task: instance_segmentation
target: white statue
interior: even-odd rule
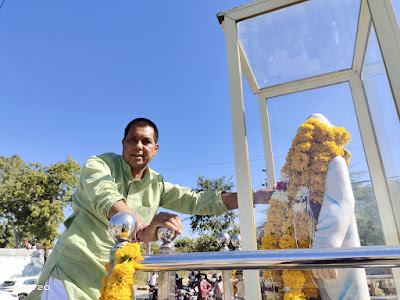
[[[348,170],[346,162],[343,157],[339,156],[333,158],[329,163],[326,175],[324,197],[319,215],[314,238],[312,248],[335,248],[360,247],[360,243],[354,211],[355,202]],[[321,299],[339,300],[363,300],[370,299],[365,270],[361,268],[348,268],[346,269],[319,269],[313,270],[313,274],[318,279]],[[327,119],[321,114],[315,114],[309,117],[315,118],[329,126],[332,126]]]

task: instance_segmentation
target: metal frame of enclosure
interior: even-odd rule
[[[377,128],[380,124],[375,124],[371,116],[371,107],[366,100],[365,89],[362,81],[361,74],[372,74],[376,72],[386,72],[389,82],[398,117],[400,110],[400,31],[391,0],[362,0],[359,17],[353,59],[351,68],[311,77],[301,79],[267,87],[260,87],[238,37],[238,23],[265,14],[307,2],[320,0],[259,0],[222,12],[217,15],[226,36],[226,40],[231,106],[233,136],[240,223],[242,234],[242,240],[243,250],[249,251],[256,250],[255,224],[252,200],[252,187],[251,183],[245,120],[242,78],[243,74],[253,94],[258,95],[267,179],[269,184],[276,183],[276,179],[271,141],[271,137],[267,105],[268,98],[290,94],[344,82],[348,82],[350,86],[372,184],[384,232],[385,241],[387,245],[399,245],[399,216],[396,216],[385,175],[382,160],[383,149],[380,149],[377,140]],[[368,70],[362,70],[366,53],[371,27],[375,30],[384,64]],[[246,299],[261,299],[258,276],[257,271],[248,271],[244,273],[245,283]],[[400,287],[400,274],[398,269],[393,269],[393,274],[397,288]]]

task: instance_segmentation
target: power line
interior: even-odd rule
[[[161,171],[165,171],[181,169],[196,168],[200,167],[204,167],[220,165],[234,164],[236,162],[232,161],[229,161],[231,162],[212,163],[203,164],[195,165],[184,166],[180,167],[166,168],[157,168],[157,170]],[[253,160],[248,160],[251,161],[262,161],[265,159],[251,159]]]
[[[225,165],[232,164],[236,163],[233,161],[229,161],[231,162],[212,163],[201,164],[195,165],[184,166],[180,167],[166,168],[159,168],[156,170],[163,171],[168,171],[173,170],[186,169],[202,167],[214,166],[221,165]],[[363,146],[359,146],[357,147],[353,147],[345,148],[349,150],[361,149],[364,147]],[[265,158],[262,158],[258,159],[252,159],[248,160],[251,162],[258,161],[263,161],[264,159]],[[274,156],[274,159],[279,159],[286,158],[286,156]],[[400,141],[394,141],[390,143],[399,143]],[[5,0],[3,0],[4,3]]]

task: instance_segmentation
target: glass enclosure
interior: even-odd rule
[[[399,1],[393,0],[374,1],[370,0],[287,0],[283,1],[255,1],[218,14],[226,36],[229,74],[239,208],[242,235],[254,231],[254,223],[248,221],[248,216],[254,212],[248,203],[252,188],[245,173],[250,173],[247,145],[242,82],[242,73],[251,91],[258,99],[267,179],[269,183],[278,183],[277,189],[271,197],[261,249],[336,248],[399,245],[400,219],[400,138],[399,108],[400,98],[400,52]],[[338,278],[329,282],[323,280],[327,273],[297,273],[263,274],[271,297],[285,296],[318,297],[310,289],[316,287],[321,297],[335,298],[337,294],[358,296],[365,300],[369,296],[394,296],[400,288],[400,273],[398,268],[388,269],[357,269],[338,273]],[[254,284],[250,273],[245,276],[246,298],[257,299],[260,295],[252,291]],[[247,250],[251,250],[252,239],[247,239]]]
[[[351,68],[354,52],[358,21],[360,10],[360,1],[348,0],[331,0],[327,1],[310,1],[258,16],[238,23],[238,37],[259,87],[263,88],[296,80]]]
[[[392,0],[392,4],[397,18],[397,20],[399,23],[400,25],[400,1],[394,0]]]
[[[384,64],[379,47],[374,29],[372,28],[370,32],[368,46],[366,56],[361,75],[363,85],[370,109],[371,117],[373,120],[375,133],[381,154],[385,175],[388,185],[390,196],[396,213],[394,214],[399,225],[400,207],[400,155],[400,124]]]
[[[375,196],[372,189],[372,185],[359,128],[356,117],[350,87],[348,83],[342,83],[334,85],[268,99],[267,104],[269,115],[272,148],[274,156],[275,173],[281,177],[281,170],[285,163],[287,155],[292,144],[292,140],[300,125],[310,116],[314,113],[321,113],[334,125],[343,127],[350,133],[351,137],[350,143],[345,148],[351,153],[349,169],[349,174],[352,184],[353,193],[355,198],[355,211],[360,238],[361,245],[384,245],[385,243],[383,236],[382,226],[379,215],[375,213],[377,210]]]

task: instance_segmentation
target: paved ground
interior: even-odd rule
[[[145,300],[149,299],[149,293],[147,287],[144,289],[143,289],[140,287],[136,287],[135,290],[136,300]]]

